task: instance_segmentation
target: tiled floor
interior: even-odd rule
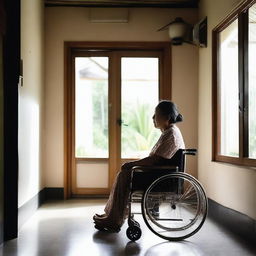
[[[74,199],[63,201],[50,201],[42,205],[36,213],[23,226],[19,232],[19,238],[6,242],[0,250],[0,255],[9,256],[74,256],[87,255],[91,256],[128,255],[141,255],[150,256],[154,255],[167,256],[247,256],[256,255],[256,248],[247,244],[214,223],[208,219],[200,231],[192,237],[182,242],[169,242],[159,238],[149,231],[143,222],[141,215],[136,218],[141,224],[143,233],[141,239],[136,242],[130,242],[126,236],[125,232],[128,224],[125,224],[120,232],[114,234],[98,232],[94,228],[92,217],[95,213],[101,213],[106,200],[98,199]]]

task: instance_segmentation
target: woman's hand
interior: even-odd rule
[[[135,162],[126,162],[128,163],[124,163],[121,168],[121,170],[130,170],[133,166],[137,165],[133,163]]]
[[[163,158],[159,156],[155,155],[152,155],[147,157],[136,161],[128,162],[122,165],[121,171],[122,170],[129,170],[135,166],[145,166],[160,165],[165,163],[166,159]]]

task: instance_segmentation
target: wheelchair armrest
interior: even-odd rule
[[[133,172],[148,172],[158,170],[172,170],[176,172],[180,171],[179,170],[178,166],[134,166],[132,169]]]
[[[197,153],[197,149],[184,149],[184,151],[183,151],[185,155],[196,155]]]

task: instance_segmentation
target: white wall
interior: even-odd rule
[[[43,47],[44,43],[43,38],[44,31],[43,26],[44,9],[43,0],[21,0],[21,57],[23,60],[23,74],[24,78],[23,83],[23,87],[19,87],[19,169],[18,192],[18,207],[20,207],[40,191],[44,187],[43,172],[43,164],[42,160],[44,136],[43,131],[43,126],[44,114],[43,110],[44,106],[43,102],[44,90],[44,78]]]
[[[237,0],[217,0],[213,1],[209,0],[202,0],[200,3],[200,17],[202,18],[206,16],[208,17],[208,47],[199,50],[199,138],[198,142],[199,148],[199,178],[207,190],[207,195],[212,199],[223,205],[244,213],[253,218],[256,219],[256,202],[255,198],[256,192],[256,170],[251,168],[238,167],[238,166],[214,162],[211,161],[212,151],[212,88],[211,79],[212,75],[211,56],[212,37],[211,33],[213,28],[220,23],[225,16],[234,8],[239,1]]]
[[[194,23],[198,20],[197,10],[193,9],[174,9],[152,8],[131,8],[129,14],[129,22],[124,24],[115,24],[111,23],[95,24],[89,22],[89,8],[84,8],[47,7],[45,11],[45,36],[46,100],[46,149],[45,160],[46,187],[63,187],[64,171],[64,146],[63,142],[64,130],[64,108],[63,104],[64,88],[64,47],[64,41],[169,41],[168,32],[156,32],[158,28],[166,24],[178,16],[182,16],[187,22]],[[192,147],[197,147],[197,119],[198,71],[198,49],[190,44],[177,47],[173,47],[172,56],[172,80],[173,100],[177,103],[185,117],[185,121],[180,126],[185,138],[187,146]],[[191,160],[189,166],[190,172],[197,176],[197,158]]]

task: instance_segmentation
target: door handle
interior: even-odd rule
[[[125,126],[129,126],[128,125],[127,123],[126,125],[122,119],[118,119],[117,122],[119,126],[123,126],[121,125]]]
[[[239,111],[241,112],[245,112],[246,111],[246,107],[243,107],[239,105]]]

